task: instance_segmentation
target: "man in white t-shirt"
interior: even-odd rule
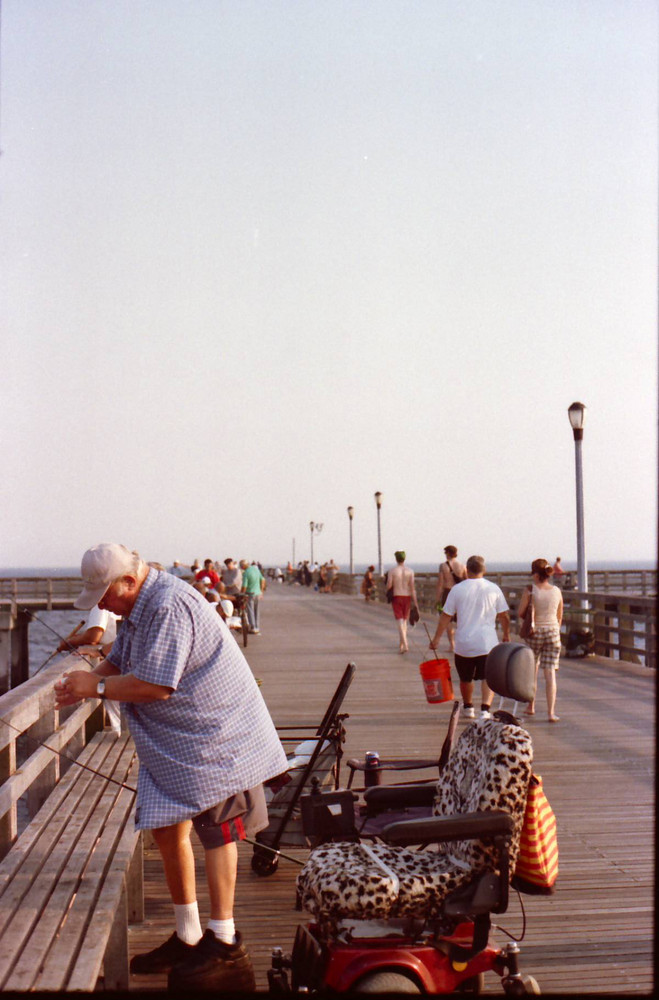
[[[58,652],[65,652],[81,646],[89,645],[98,647],[98,655],[103,659],[110,651],[116,636],[119,616],[109,611],[100,609],[98,605],[91,609],[87,620],[82,628],[73,632],[65,639],[61,641],[58,647]],[[120,707],[118,703],[106,701],[105,708],[108,719],[114,732],[119,735],[121,731],[121,722]]]
[[[498,644],[497,623],[501,623],[504,642],[510,642],[510,626],[509,609],[505,598],[498,585],[484,579],[485,562],[482,556],[471,556],[467,561],[467,579],[453,586],[448,595],[434,636],[430,643],[430,649],[436,649],[443,633],[450,623],[453,615],[457,614],[457,627],[455,635],[455,664],[460,680],[460,689],[463,700],[463,715],[467,718],[475,718],[475,713],[472,701],[475,680],[481,680],[481,718],[489,718],[493,693],[485,681],[485,661],[490,650]]]

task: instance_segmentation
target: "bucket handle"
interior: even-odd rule
[[[432,642],[431,637],[426,623],[424,622],[423,624],[428,638],[429,644],[430,646],[431,640]],[[433,654],[434,652],[435,657],[438,661],[441,659],[438,655],[437,650],[432,650]]]

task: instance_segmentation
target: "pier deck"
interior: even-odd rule
[[[538,714],[528,724],[534,743],[535,765],[559,821],[560,873],[555,894],[550,897],[523,897],[528,921],[522,948],[522,970],[537,977],[543,994],[649,994],[653,988],[655,675],[645,667],[599,659],[562,661],[558,679],[558,725],[545,722],[543,678],[539,680]],[[346,664],[353,659],[358,669],[344,706],[348,714],[346,756],[362,757],[365,750],[377,750],[383,755],[430,756],[439,751],[451,705],[430,705],[425,701],[417,665],[428,656],[424,620],[432,632],[435,620],[426,614],[410,634],[411,653],[399,655],[395,625],[389,608],[353,597],[320,594],[295,587],[270,585],[262,604],[262,637],[250,637],[246,654],[255,675],[263,679],[262,691],[277,725],[318,722]],[[264,879],[250,872],[251,846],[241,845],[236,918],[254,962],[258,989],[266,991],[271,948],[277,944],[290,951],[295,928],[304,916],[294,910],[296,866],[282,858],[277,873]],[[172,911],[156,849],[145,851],[146,921],[130,928],[129,944],[132,955],[162,942],[173,930]],[[509,909],[499,921],[514,937],[521,935],[522,915],[514,892]],[[131,990],[163,989],[166,977],[131,977]],[[208,914],[201,851],[197,852],[202,926]],[[486,992],[502,993],[496,976],[486,977]],[[307,852],[283,849],[303,859]],[[444,639],[438,655],[446,656]]]

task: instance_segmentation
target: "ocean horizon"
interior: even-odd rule
[[[80,577],[79,567],[31,566],[33,567],[0,567],[0,577],[59,577],[63,576]],[[588,570],[655,570],[658,564],[654,558],[644,560],[593,560],[588,562]],[[530,562],[524,561],[496,562],[487,563],[487,573],[505,572],[530,573]],[[417,573],[438,573],[439,562],[415,562],[411,559],[407,564]],[[355,574],[363,574],[370,564],[365,562],[354,562]],[[576,572],[576,561],[572,562],[563,559],[562,564],[565,572]],[[287,565],[288,559],[278,563],[262,562],[266,568],[279,566],[283,569]],[[383,569],[389,569],[395,565],[393,560],[383,562]],[[341,565],[341,571],[346,572],[348,566]]]

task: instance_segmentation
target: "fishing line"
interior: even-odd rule
[[[37,747],[46,749],[60,757],[81,768],[90,771],[91,773],[132,792],[136,792],[138,790],[107,775],[79,761],[77,758],[71,757],[63,752],[56,749],[44,742],[39,741],[35,738],[28,735],[25,731],[18,728],[5,719],[0,717],[0,722],[12,730]]]

